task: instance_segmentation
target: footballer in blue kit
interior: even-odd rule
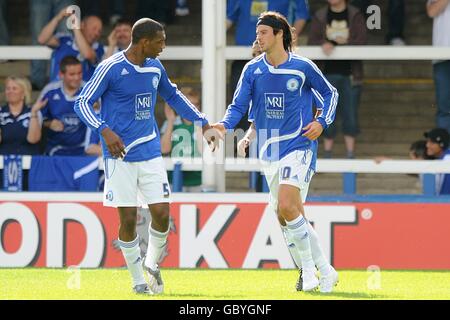
[[[317,138],[334,120],[338,98],[338,92],[327,80],[313,62],[292,52],[293,42],[292,29],[284,16],[277,12],[269,11],[259,15],[256,30],[256,38],[263,53],[247,63],[243,70],[232,100],[223,119],[212,126],[225,134],[227,130],[233,129],[248,109],[251,126],[243,139],[244,145],[256,138],[258,156],[263,164],[264,172],[270,191],[270,199],[269,204],[277,214],[288,243],[291,242],[295,251],[301,261],[301,269],[302,290],[311,291],[320,286],[320,291],[326,293],[331,292],[338,281],[338,274],[329,263],[323,253],[316,233],[304,216],[305,212],[303,205],[305,201],[311,179],[314,173],[317,154]],[[320,102],[320,113],[313,114],[313,101]],[[320,272],[320,281],[316,275],[316,266]]]
[[[202,127],[204,135],[211,128],[205,117],[177,88],[169,79],[163,66],[157,57],[165,47],[165,34],[163,26],[158,22],[148,18],[137,20],[132,29],[132,43],[126,50],[117,53],[100,63],[91,79],[87,82],[75,104],[75,110],[78,115],[89,128],[100,135],[103,151],[105,171],[104,205],[118,208],[120,220],[119,235],[119,243],[133,281],[133,288],[136,293],[154,294],[163,293],[163,282],[158,263],[166,245],[169,231],[169,203],[170,189],[161,153],[159,132],[154,114],[158,93],[182,117]],[[137,207],[143,203],[147,204],[153,217],[149,230],[149,240],[147,253],[142,266],[139,244],[139,239],[136,232]],[[212,134],[207,137],[208,144],[217,144],[219,133],[212,129]],[[102,103],[99,115],[94,112],[93,104],[101,98]],[[147,273],[149,284],[145,281],[143,268]]]

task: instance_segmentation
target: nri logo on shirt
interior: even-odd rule
[[[284,111],[285,103],[284,93],[265,93],[265,99],[266,117],[270,119],[283,119],[284,115]]]
[[[136,95],[135,102],[135,120],[146,120],[151,118],[152,93],[150,92],[148,93],[144,93]]]

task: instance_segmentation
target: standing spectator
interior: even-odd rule
[[[405,4],[404,0],[389,0],[388,9],[388,32],[386,35],[386,43],[392,45],[405,45],[405,42],[403,33],[405,22]],[[350,3],[359,9],[360,9],[361,13],[367,17],[368,17],[367,9],[370,5],[374,4],[374,0],[354,0]]]
[[[235,41],[237,46],[252,46],[256,37],[255,33],[257,20],[260,14],[265,11],[277,11],[285,16],[289,15],[291,0],[228,0],[227,3],[227,29],[231,28],[232,25],[235,24]],[[303,30],[309,17],[309,10],[307,0],[295,0],[294,26],[298,37]],[[238,82],[243,69],[248,60],[236,60],[232,62],[230,84],[230,92],[234,91]],[[249,124],[247,120],[249,114],[246,114],[236,127],[244,130],[248,130]]]
[[[62,59],[66,56],[73,56],[78,58],[82,62],[83,80],[88,81],[92,75],[96,66],[100,61],[104,54],[104,47],[97,42],[101,36],[102,28],[102,21],[96,16],[87,16],[83,18],[80,25],[80,29],[74,28],[73,35],[54,35],[55,30],[59,22],[69,15],[71,19],[78,19],[75,15],[66,12],[66,7],[43,28],[38,38],[38,42],[43,45],[46,45],[54,49],[51,60],[50,81],[58,80],[59,70],[59,65]]]
[[[450,138],[449,134],[447,130],[442,128],[436,128],[424,133],[425,138],[427,138],[426,149],[427,147],[427,155],[436,159],[450,161],[450,150],[449,148]],[[437,174],[436,177],[436,188],[437,194],[441,195],[446,194],[450,194],[450,174]]]
[[[130,45],[131,41],[131,35],[132,25],[130,21],[125,19],[121,19],[116,22],[113,29],[108,37],[108,46],[103,59],[107,59],[108,58],[115,53],[125,50]]]
[[[346,0],[328,0],[329,5],[317,11],[313,17],[310,32],[309,45],[321,45],[323,50],[326,55],[331,55],[336,45],[365,45],[367,36],[364,18],[357,8],[347,4]],[[344,137],[347,153],[347,158],[354,158],[355,138],[359,132],[357,115],[357,111],[363,75],[362,61],[352,61],[344,60],[336,61],[328,60],[319,62],[318,65],[332,85],[338,89],[339,95],[339,100],[337,110],[342,122]],[[326,158],[331,158],[334,141],[337,131],[335,121],[324,132],[324,146]]]
[[[404,0],[389,0],[388,13],[389,26],[388,33],[386,37],[386,42],[391,45],[398,46],[405,45],[403,31],[405,23],[405,5]]]
[[[433,71],[436,90],[437,111],[436,118],[437,127],[444,128],[448,131],[450,131],[450,60],[446,60],[444,61],[433,61]],[[450,47],[450,0],[429,0],[427,4],[427,12],[429,17],[433,18],[433,46]]]
[[[85,151],[86,137],[87,126],[79,119],[74,110],[74,104],[81,90],[82,78],[82,67],[80,61],[72,56],[67,56],[62,59],[60,66],[60,81],[52,82],[47,85],[43,90],[40,96],[44,99],[48,100],[47,106],[42,111],[44,122],[44,127],[49,128],[48,135],[48,139],[45,152],[48,155],[66,155],[71,156],[84,155]]]
[[[167,104],[165,104],[165,111],[166,119],[161,128],[161,150],[162,154],[169,155],[176,157],[201,157],[202,151],[202,133],[200,128],[195,126],[191,121],[182,118],[174,112],[174,110]],[[183,192],[197,192],[201,191],[202,177],[201,171],[183,171]],[[190,87],[183,87],[179,90],[186,96],[189,101],[201,111],[200,104],[200,93],[196,90]],[[168,171],[169,182],[172,183],[173,172]]]
[[[74,1],[68,0],[30,0],[30,4],[29,8],[30,12],[30,31],[32,38],[32,45],[38,45],[38,37],[40,32],[51,19],[56,14],[69,6]],[[47,60],[31,60],[31,79],[32,87],[41,91],[47,82]],[[61,20],[57,25],[56,31],[60,34],[67,34],[68,30],[63,20]]]
[[[9,34],[7,25],[6,20],[6,0],[0,0],[0,45],[8,45],[9,41]]]
[[[39,153],[39,147],[38,143],[41,138],[41,133],[42,117],[39,110],[47,104],[46,100],[39,100],[31,107],[29,107],[31,99],[31,85],[28,79],[19,77],[7,77],[5,83],[5,90],[6,104],[0,107],[0,154],[34,155]]]

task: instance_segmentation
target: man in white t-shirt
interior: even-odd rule
[[[433,61],[433,71],[436,90],[437,111],[436,118],[436,123],[438,127],[443,128],[450,132],[450,60],[441,60],[439,61]],[[426,8],[428,16],[433,19],[433,46],[446,47],[450,47],[450,0],[428,0]]]

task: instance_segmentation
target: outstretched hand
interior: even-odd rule
[[[226,132],[226,130],[223,126],[222,124],[215,124],[211,125],[207,124],[208,125],[203,126],[202,131],[205,138],[212,152],[216,151],[218,149],[219,145],[219,140],[223,140],[224,133],[222,132]]]
[[[311,140],[315,140],[322,134],[323,130],[323,128],[321,124],[317,121],[311,121],[307,126],[303,128],[303,130],[307,130],[301,135]]]

